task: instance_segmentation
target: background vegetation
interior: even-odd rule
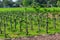
[[[34,6],[47,7],[60,7],[60,0],[16,0],[15,2],[12,0],[0,0],[0,7],[21,7],[28,6],[26,7],[30,6],[30,7]]]

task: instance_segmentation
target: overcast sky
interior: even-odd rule
[[[17,0],[12,0],[15,2]]]
[[[18,0],[13,0],[14,2]],[[0,0],[1,1],[3,0]]]

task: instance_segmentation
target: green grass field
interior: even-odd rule
[[[48,31],[48,34],[60,33],[60,8],[38,8],[40,9],[36,11],[36,9],[32,8],[0,8],[0,38],[6,38],[4,37],[8,38],[12,38],[21,37],[33,36],[38,35],[47,34]]]

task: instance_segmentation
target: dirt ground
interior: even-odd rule
[[[8,39],[0,39],[1,40],[60,40],[60,34],[53,34],[51,35],[41,35],[29,37],[18,38]]]
[[[54,34],[52,35],[41,35],[32,37],[22,38],[17,38],[11,40],[60,40],[60,34]]]

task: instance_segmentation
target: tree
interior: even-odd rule
[[[7,6],[13,7],[13,0],[9,0],[7,4],[9,5]]]
[[[57,1],[57,6],[60,7],[60,0]]]
[[[48,0],[35,0],[36,3],[40,3],[38,4],[42,7],[45,7],[47,4]]]
[[[1,6],[0,7],[3,7],[2,2],[1,0],[0,0],[0,4]]]
[[[31,0],[23,0],[22,2],[23,6],[32,6],[30,5],[34,2]]]
[[[6,6],[8,2],[8,0],[3,0],[3,7],[7,7]]]
[[[11,0],[3,0],[3,5],[4,9],[6,7],[12,7],[13,3],[13,1]]]
[[[50,5],[51,3],[53,7],[56,7],[57,5],[56,6],[57,0],[50,0]]]

